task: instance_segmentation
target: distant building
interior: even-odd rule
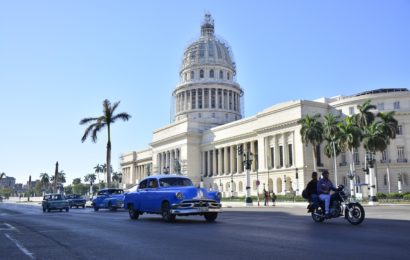
[[[7,176],[1,179],[0,180],[0,188],[14,188],[16,179],[13,177],[9,177]]]
[[[409,177],[410,173],[410,92],[406,89],[381,89],[365,92],[350,96],[339,96],[314,100],[293,100],[271,106],[250,117],[243,118],[243,101],[244,91],[236,81],[236,65],[233,59],[231,47],[214,35],[214,23],[210,15],[206,15],[201,27],[201,36],[185,50],[180,71],[180,82],[173,91],[173,122],[153,131],[153,138],[147,149],[122,154],[121,159],[124,187],[134,186],[143,178],[152,174],[178,173],[190,177],[197,186],[202,181],[205,187],[222,192],[223,196],[245,196],[246,186],[243,153],[251,152],[253,156],[250,168],[252,196],[260,193],[264,187],[278,194],[293,192],[300,194],[309,180],[313,170],[312,147],[301,142],[300,125],[298,121],[306,115],[333,113],[335,115],[348,116],[358,113],[357,106],[370,99],[377,108],[375,112],[395,111],[395,117],[399,123],[399,131],[395,140],[391,141],[385,152],[376,154],[376,186],[378,192],[410,191]],[[354,153],[355,167],[355,183],[368,183],[366,175],[363,171],[365,155],[364,147],[360,147]],[[336,165],[338,172],[338,183],[348,186],[349,158],[348,154],[343,153],[336,157]],[[317,163],[318,170],[329,169],[334,181],[334,161],[324,156],[324,142],[319,148]],[[367,186],[355,186],[356,193],[367,195]],[[273,90],[268,95],[276,95]]]

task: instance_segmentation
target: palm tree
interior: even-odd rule
[[[338,126],[339,122],[339,116],[336,116],[331,113],[327,113],[324,117],[324,121],[323,126],[325,140],[327,141],[325,147],[325,153],[329,158],[333,157],[334,161],[335,184],[336,186],[338,185],[337,176],[337,167],[336,156],[340,153],[340,149],[338,143],[337,144],[340,134],[340,130]]]
[[[97,135],[99,131],[107,127],[107,142],[106,161],[106,165],[111,165],[111,124],[120,119],[124,121],[128,121],[131,117],[130,115],[124,112],[115,115],[114,113],[120,103],[121,102],[116,102],[111,106],[110,100],[106,99],[103,102],[103,115],[99,117],[84,118],[80,121],[80,125],[90,124],[86,129],[84,134],[82,138],[82,142],[86,141],[86,140],[89,135],[94,143],[97,141]],[[108,166],[107,173],[107,184],[109,187],[111,180],[111,170]]]
[[[63,170],[62,170],[58,172],[57,173],[56,175],[51,177],[50,180],[50,181],[55,183],[56,189],[58,186],[62,186],[62,184],[66,182],[65,174]]]
[[[84,179],[85,182],[89,182],[90,184],[90,194],[92,194],[92,187],[94,182],[95,184],[96,176],[95,174],[89,174],[85,176]]]
[[[396,135],[398,131],[398,121],[394,118],[395,112],[396,111],[392,111],[388,112],[379,112],[377,115],[377,117],[381,119],[383,123],[383,128],[386,135],[391,139],[395,139]]]
[[[359,113],[355,115],[356,122],[358,127],[359,127],[363,130],[366,126],[370,125],[375,119],[375,117],[374,113],[369,110],[376,109],[376,106],[371,104],[371,100],[366,100],[362,105],[358,105],[357,107],[359,111]]]
[[[302,142],[303,143],[307,145],[309,142],[312,146],[313,156],[313,165],[314,171],[317,171],[317,160],[316,156],[317,152],[317,147],[322,143],[323,139],[323,127],[322,123],[318,120],[321,116],[320,114],[316,114],[312,117],[308,115],[298,121],[298,123],[302,124],[300,131]]]
[[[1,178],[6,177],[6,175],[3,171],[1,174],[0,172],[0,179],[3,179]]]
[[[353,185],[354,185],[353,181],[355,169],[354,152],[356,148],[360,147],[362,135],[361,129],[357,126],[356,121],[354,115],[349,117],[345,117],[343,121],[338,124],[340,129],[339,144],[342,151],[349,151],[350,155],[350,174],[349,176],[351,180],[350,185],[351,190],[351,194],[354,194],[354,189]]]
[[[40,183],[42,184],[42,188],[44,188],[45,190],[49,190],[48,189],[50,182],[50,178],[48,174],[46,173],[41,173],[40,176]]]
[[[118,184],[120,181],[122,176],[119,175],[123,175],[121,173],[113,172],[112,177],[112,181],[116,183],[117,187],[118,185]]]

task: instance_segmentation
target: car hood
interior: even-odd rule
[[[203,188],[199,188],[192,186],[188,186],[190,187],[178,187],[166,189],[169,191],[181,192],[184,196],[184,199],[209,199],[216,200],[216,192],[210,192]]]

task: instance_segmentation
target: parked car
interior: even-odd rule
[[[68,200],[70,208],[74,207],[78,208],[79,207],[85,208],[85,205],[86,201],[81,195],[75,194],[69,194],[71,195],[67,195],[66,198]]]
[[[60,194],[47,194],[43,196],[42,207],[43,212],[54,210],[58,210],[62,211],[64,209],[67,213],[69,210],[69,204],[68,200],[65,199],[64,195]]]
[[[211,222],[215,221],[219,212],[221,212],[221,194],[217,192],[195,187],[189,178],[179,175],[155,175],[146,178],[141,181],[136,191],[130,192],[125,195],[124,204],[124,208],[128,209],[130,218],[133,219],[138,219],[139,215],[144,213],[157,214],[161,214],[164,220],[168,222],[174,221],[176,216],[201,215],[205,217],[206,221]]]
[[[106,208],[112,211],[114,211],[118,209],[123,207],[124,197],[124,192],[122,189],[112,188],[106,188],[108,189],[103,189],[99,191],[98,191],[97,195],[92,201],[92,205],[94,209],[94,211],[98,211],[101,208]]]

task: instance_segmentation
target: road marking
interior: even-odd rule
[[[0,226],[0,230],[8,230],[6,231],[14,230],[18,232],[18,230],[13,226],[7,223],[3,223],[2,225],[7,227],[5,228],[4,228]]]
[[[27,249],[18,241],[10,236],[9,234],[5,234],[6,237],[13,242],[14,242],[17,247],[26,255],[32,259],[35,259],[34,254],[32,253]]]

